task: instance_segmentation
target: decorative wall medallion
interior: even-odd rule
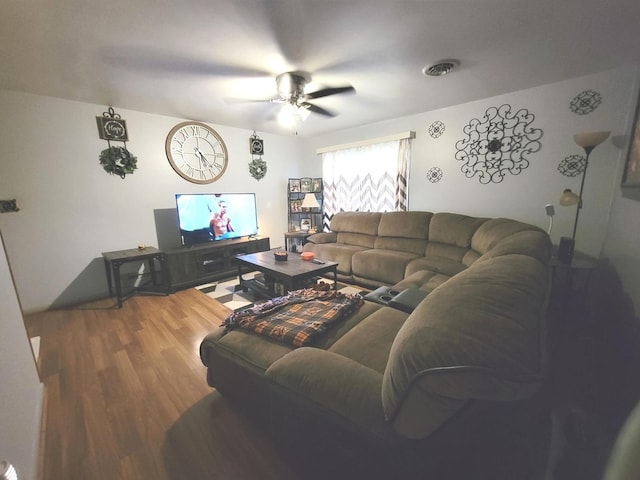
[[[510,105],[505,104],[498,107],[489,107],[481,120],[474,118],[462,129],[467,138],[457,141],[455,158],[463,163],[461,170],[468,179],[477,175],[481,184],[496,183],[502,182],[506,173],[516,175],[529,166],[529,155],[540,150],[541,146],[540,139],[543,134],[542,130],[531,126],[536,117],[526,109],[522,108],[513,113]]]
[[[579,175],[586,170],[586,158],[580,155],[570,155],[560,162],[558,166],[558,171],[562,174],[569,177],[574,177]]]
[[[577,95],[570,103],[570,111],[579,115],[585,115],[594,111],[602,102],[602,98],[600,94],[592,90],[586,90]]]
[[[433,167],[427,171],[427,180],[432,183],[436,183],[440,181],[442,179],[443,175],[443,171],[438,167]]]
[[[431,137],[433,138],[437,138],[441,136],[444,132],[445,130],[445,124],[441,121],[435,121],[429,126],[428,131]]]
[[[252,177],[258,180],[262,179],[266,175],[267,171],[267,163],[259,157],[260,158],[254,158],[249,164],[249,170]]]

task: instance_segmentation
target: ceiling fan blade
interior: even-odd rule
[[[251,66],[225,64],[219,63],[214,60],[203,59],[183,54],[179,55],[157,49],[129,47],[125,48],[114,48],[102,53],[103,60],[111,66],[123,69],[132,72],[140,71],[146,73],[178,75],[197,75],[213,77],[271,78],[271,72]]]
[[[285,101],[278,97],[274,98],[259,99],[241,98],[229,97],[224,98],[225,103],[229,104],[250,103],[282,103]]]
[[[331,95],[344,93],[348,93],[355,92],[355,87],[348,85],[350,86],[336,87],[330,87],[306,94],[306,98],[313,99],[324,97]]]
[[[300,106],[305,108],[312,112],[322,115],[330,117],[334,117],[338,115],[335,113],[307,102],[304,102],[300,104]]]

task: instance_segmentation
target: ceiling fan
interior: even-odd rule
[[[286,126],[292,126],[299,121],[303,121],[308,117],[311,112],[330,117],[335,117],[337,114],[308,101],[332,95],[338,94],[355,92],[355,88],[351,85],[347,85],[336,87],[328,87],[312,92],[305,92],[305,88],[311,80],[311,74],[301,71],[293,71],[280,74],[276,78],[276,83],[278,96],[273,98],[262,100],[254,100],[252,101],[275,103],[282,104],[283,106],[278,116],[278,120]]]

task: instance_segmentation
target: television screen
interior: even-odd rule
[[[221,194],[176,194],[176,201],[181,239],[183,245],[189,245],[219,240],[252,236],[257,235],[258,229],[255,193],[223,193]]]

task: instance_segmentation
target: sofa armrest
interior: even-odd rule
[[[382,375],[378,372],[348,358],[332,352],[312,347],[302,347],[291,352],[275,362],[266,372],[267,378],[278,386],[280,390],[297,397],[301,397],[333,416],[337,416],[341,421],[348,420],[382,437],[387,436],[390,430],[384,419],[381,397]]]
[[[321,232],[314,234],[307,237],[306,242],[314,243],[315,244],[336,243],[337,239],[337,232]]]

